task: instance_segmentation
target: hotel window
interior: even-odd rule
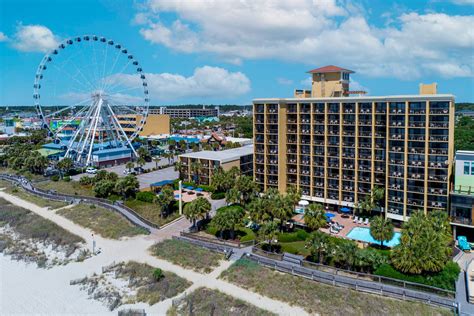
[[[471,175],[474,175],[474,162],[471,162]]]
[[[464,162],[464,175],[469,175],[469,173],[470,163],[468,162]]]

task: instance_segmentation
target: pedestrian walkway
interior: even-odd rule
[[[150,254],[149,249],[155,242],[171,237],[178,230],[172,226],[177,225],[178,229],[187,223],[183,219],[161,230],[156,231],[152,235],[131,237],[120,240],[110,240],[94,234],[91,230],[78,225],[71,221],[55,213],[10,194],[0,191],[0,197],[14,204],[29,210],[57,224],[72,233],[83,238],[89,246],[95,242],[101,253],[87,260],[89,265],[100,267],[119,262],[135,261],[148,264],[172,272],[194,284],[186,290],[186,295],[200,287],[206,287],[217,290],[269,311],[282,315],[306,315],[307,313],[301,308],[263,296],[259,294],[239,287],[226,281],[218,279],[219,275],[231,265],[232,261],[222,261],[218,267],[209,274],[203,274],[190,270],[155,257]],[[164,314],[171,305],[173,299],[168,299],[146,309],[149,314]]]

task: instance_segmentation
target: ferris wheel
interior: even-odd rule
[[[44,56],[36,71],[33,96],[35,107],[43,127],[48,130],[49,136],[66,151],[64,157],[72,158],[77,164],[88,165],[92,164],[93,152],[119,148],[127,148],[132,152],[132,156],[137,156],[132,142],[143,129],[148,115],[149,105],[149,93],[146,77],[140,64],[124,46],[110,39],[94,35],[84,35],[63,41],[59,46]]]

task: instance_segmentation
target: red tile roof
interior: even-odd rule
[[[331,65],[327,65],[329,66],[326,66],[308,71],[308,73],[326,73],[341,72],[345,72],[354,73],[354,71],[347,69],[341,68],[337,66]]]

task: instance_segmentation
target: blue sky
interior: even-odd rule
[[[372,95],[416,94],[420,83],[438,82],[438,92],[455,94],[458,102],[474,102],[474,0],[433,1],[387,1],[383,0],[339,1],[326,0],[322,1],[296,0],[292,1],[220,1],[212,2],[156,0],[145,1],[113,0],[52,1],[40,0],[2,0],[0,5],[0,105],[32,105],[32,87],[37,66],[45,54],[67,38],[87,34],[96,34],[123,43],[140,63],[147,76],[152,105],[193,103],[216,104],[249,104],[253,98],[270,97],[291,97],[294,88],[308,88],[308,70],[330,64],[354,70],[352,89],[365,89]],[[51,71],[43,91],[44,101],[50,103],[64,103],[76,83]],[[132,89],[137,82],[131,73],[115,74],[113,83],[125,89]],[[87,74],[90,65],[85,51],[83,60],[78,60],[79,67]]]

